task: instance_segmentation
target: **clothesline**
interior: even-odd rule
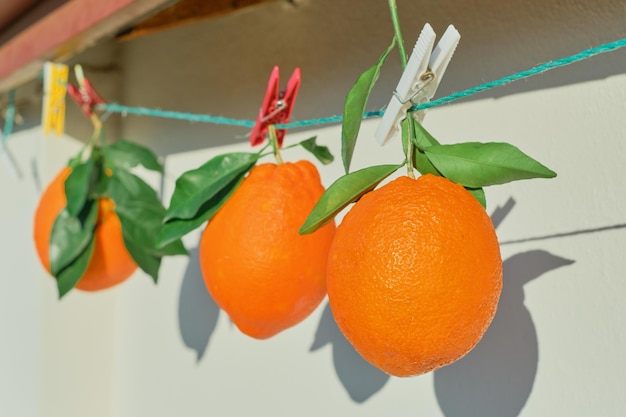
[[[499,79],[484,83],[444,97],[412,107],[410,110],[416,111],[431,108],[479,93],[490,89],[508,84],[518,80],[523,79],[584,60],[603,53],[611,52],[626,46],[626,38],[618,40],[585,50],[573,55],[550,61],[536,66],[527,70],[521,71]],[[124,115],[133,115],[172,119],[214,124],[253,128],[255,121],[203,114],[199,114],[123,105],[117,103],[97,104],[96,109],[109,113],[118,113]],[[341,122],[343,117],[339,115],[331,116],[276,125],[280,128],[295,128],[337,123]],[[362,118],[367,119],[381,117],[385,110],[365,112]]]

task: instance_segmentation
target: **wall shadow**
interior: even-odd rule
[[[182,339],[185,345],[197,353],[197,363],[201,360],[208,346],[211,337],[216,327],[220,312],[220,308],[215,302],[207,290],[203,280],[198,260],[198,249],[197,247],[189,251],[189,261],[183,279],[180,292],[178,313],[179,323],[179,327]]]
[[[333,359],[335,370],[340,381],[353,401],[359,403],[363,403],[382,388],[386,384],[390,377],[364,360],[360,355],[345,338],[337,326],[328,303],[326,303],[310,351],[316,351],[328,344],[332,346]]]
[[[574,263],[574,261],[556,256],[542,250],[535,250],[511,256],[503,262],[504,274],[504,285],[497,312],[491,325],[478,345],[463,358],[453,364],[436,371],[434,375],[434,387],[440,407],[446,417],[513,417],[518,416],[529,396],[534,383],[538,361],[538,343],[536,331],[530,313],[523,303],[524,299],[523,285],[549,271]]]
[[[496,230],[501,223],[512,210],[516,203],[515,199],[513,197],[509,197],[509,198],[503,206],[496,207],[490,217],[491,217],[492,223]]]

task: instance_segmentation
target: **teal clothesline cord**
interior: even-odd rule
[[[593,56],[613,51],[626,46],[626,38],[585,50],[573,55],[548,62],[517,73],[458,92],[442,98],[413,107],[411,110],[422,110],[437,106],[496,87],[505,85],[521,79],[527,78],[556,68],[561,67],[593,57]]]
[[[557,59],[511,75],[470,88],[435,100],[411,107],[410,110],[414,111],[423,110],[434,107],[476,94],[490,89],[508,84],[518,80],[526,78],[587,59],[597,55],[613,51],[626,46],[626,38],[588,49],[567,57]],[[256,121],[229,118],[225,117],[170,111],[140,107],[125,106],[115,103],[96,105],[97,109],[112,113],[116,113],[165,118],[189,121],[252,128]],[[321,125],[341,122],[343,117],[339,115],[275,125],[279,128],[294,128]],[[381,117],[385,110],[365,112],[362,118],[367,119]]]
[[[255,123],[254,121],[245,120],[200,114],[189,113],[148,108],[127,106],[115,103],[97,105],[95,108],[99,110],[103,110],[109,113],[119,113],[123,115],[130,115],[147,116],[197,122],[235,126],[248,127],[253,127]]]

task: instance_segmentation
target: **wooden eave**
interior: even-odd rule
[[[172,3],[172,0],[70,0],[64,2],[47,14],[36,19],[28,16],[36,15],[36,10],[32,10],[21,17],[22,23],[24,20],[28,23],[17,33],[0,45],[0,94],[35,77],[41,71],[44,62],[49,60],[64,61],[94,44],[103,37],[123,31],[132,24]]]
[[[28,81],[38,75],[46,61],[64,62],[106,36],[116,36],[118,40],[126,40],[206,19],[227,14],[245,7],[278,0],[9,0],[13,3],[6,3],[0,7],[0,94]]]

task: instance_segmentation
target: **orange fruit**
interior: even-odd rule
[[[98,200],[99,208],[94,237],[95,241],[93,254],[87,269],[75,288],[86,291],[95,291],[108,288],[127,280],[135,271],[137,266],[126,249],[123,241],[121,224],[117,215],[114,210],[114,202],[106,198]],[[55,219],[67,204],[64,189],[64,182],[71,172],[70,167],[65,167],[53,180],[47,187],[42,194],[34,216],[34,236],[36,251],[43,266],[49,273],[50,269],[49,249],[50,237]]]
[[[206,286],[216,303],[226,312],[237,327],[245,334],[258,339],[266,339],[304,320],[320,303],[326,294],[325,274],[328,252],[335,230],[334,223],[330,223],[309,235],[299,235],[298,231],[324,191],[319,174],[314,165],[307,161],[277,165],[269,163],[256,166],[208,224],[202,235],[199,250],[199,261]]]
[[[461,186],[441,177],[425,175],[415,179],[401,177],[363,196],[346,215],[338,228],[329,256],[327,272],[328,297],[333,314],[340,329],[355,348],[367,361],[390,375],[405,377],[423,374],[458,360],[477,344],[491,322],[496,310],[502,286],[502,263],[497,239],[492,222],[481,205]]]

